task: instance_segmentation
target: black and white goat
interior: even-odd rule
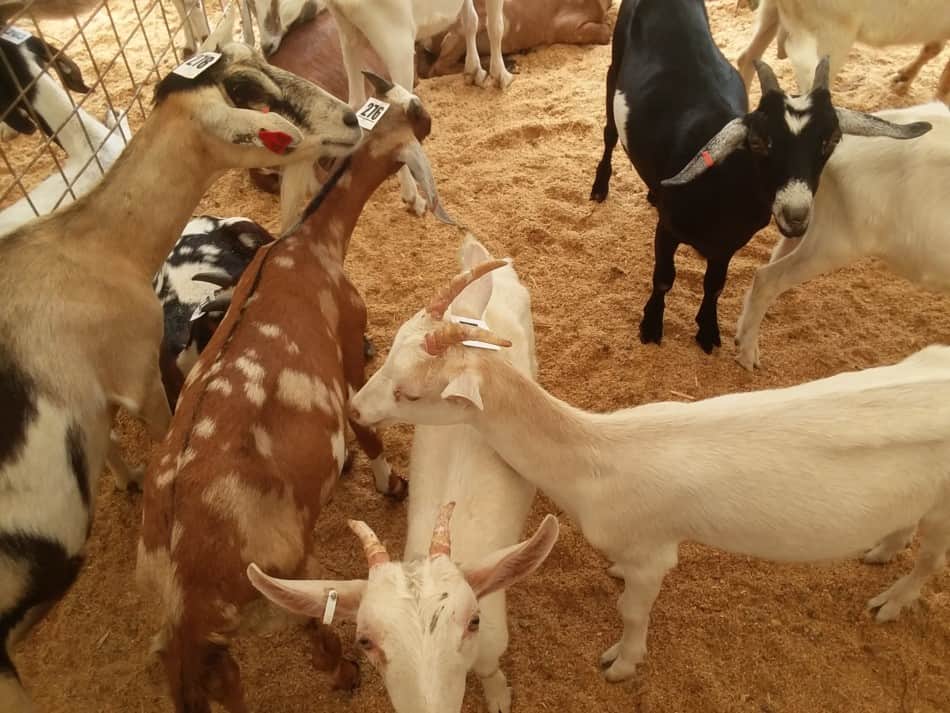
[[[88,93],[91,89],[85,84],[79,67],[57,48],[36,37],[15,29],[20,40],[13,40],[6,36],[0,38],[0,118],[9,130],[24,134],[34,134],[38,125],[48,136],[52,136],[60,127],[50,125],[42,113],[37,111],[35,104],[38,98],[43,92],[57,94],[63,91],[49,75],[49,68],[53,69],[67,88],[80,93]]]
[[[702,304],[697,315],[697,342],[708,354],[721,343],[716,309],[732,256],[775,216],[779,230],[787,237],[801,237],[808,227],[813,199],[823,167],[843,134],[910,139],[931,129],[925,121],[902,126],[862,113],[833,107],[828,89],[828,58],[819,62],[811,92],[802,96],[786,96],[769,67],[762,62],[756,65],[763,96],[756,110],[747,114],[747,95],[742,79],[714,43],[703,0],[630,0],[621,6],[614,32],[611,63],[607,74],[605,148],[591,193],[591,200],[605,200],[611,173],[611,155],[618,137],[649,192],[648,198],[658,211],[652,293],[644,309],[639,333],[642,343],[661,342],[665,297],[675,278],[674,254],[682,242],[695,248],[707,261]]]
[[[264,228],[247,218],[239,217],[225,219],[206,215],[192,218],[153,281],[156,293],[161,301],[164,315],[164,331],[160,362],[163,382],[170,407],[174,408],[184,381],[227,308],[227,300],[218,296],[218,290],[235,285],[260,247],[274,239]]]

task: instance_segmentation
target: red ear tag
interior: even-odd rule
[[[281,131],[269,131],[261,128],[258,135],[261,141],[267,149],[276,154],[283,154],[293,141],[293,137]]]
[[[268,106],[264,106],[261,110],[262,113],[266,113],[265,114],[270,112],[270,107]]]
[[[700,153],[707,168],[711,168],[714,164],[714,160],[708,151],[704,150]]]

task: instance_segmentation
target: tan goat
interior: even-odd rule
[[[506,55],[522,52],[554,44],[609,44],[613,28],[606,16],[612,0],[505,0],[503,8],[504,26],[505,30],[501,45],[502,53]],[[425,51],[416,51],[417,70],[420,77],[430,77],[463,72],[466,47],[465,39],[459,28],[454,28],[427,41]],[[481,28],[476,38],[479,55],[487,55],[489,51],[488,33],[485,28],[486,18],[485,0],[474,0]]]
[[[148,468],[137,575],[142,590],[159,594],[160,627],[155,643],[164,665],[178,712],[208,712],[209,700],[219,701],[231,713],[246,712],[238,666],[227,646],[242,623],[242,610],[258,597],[243,573],[252,560],[281,576],[303,575],[313,544],[312,532],[321,507],[329,497],[343,467],[348,397],[364,383],[363,335],[366,319],[364,303],[342,268],[352,230],[365,203],[384,179],[406,164],[425,191],[428,203],[440,210],[432,176],[419,141],[429,133],[430,119],[416,97],[381,80],[379,92],[390,107],[359,149],[336,170],[308,208],[297,231],[261,249],[238,283],[229,312],[188,377],[168,437]],[[355,427],[357,438],[373,459],[377,488],[396,495],[405,494],[405,484],[392,475],[373,431]]]
[[[162,310],[151,281],[209,185],[227,168],[274,164],[350,152],[362,135],[350,108],[312,85],[266,64],[261,56],[241,44],[218,45],[231,29],[226,25],[211,41],[222,55],[193,80],[172,73],[157,86],[154,111],[99,186],[63,210],[27,224],[0,240],[0,711],[21,713],[30,707],[10,658],[9,648],[71,585],[81,566],[100,474],[108,450],[110,426],[119,405],[142,417],[156,440],[164,436],[171,415],[159,375],[158,357],[163,328]]]

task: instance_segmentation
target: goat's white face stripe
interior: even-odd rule
[[[618,90],[615,93],[613,101],[613,108],[614,118],[617,128],[619,134],[619,138],[626,152],[627,149],[626,141],[627,121],[629,114],[629,106],[622,92]]]
[[[785,102],[786,107],[785,118],[789,131],[794,135],[798,135],[810,121],[811,117],[811,99],[809,95],[795,97],[786,97]]]

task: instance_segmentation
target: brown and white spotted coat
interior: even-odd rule
[[[303,575],[313,544],[313,527],[343,468],[348,395],[364,382],[363,335],[366,321],[365,304],[342,270],[350,236],[364,204],[383,180],[404,164],[423,168],[420,185],[433,185],[418,139],[428,135],[430,120],[417,98],[392,85],[384,97],[392,106],[355,154],[335,172],[293,233],[261,249],[239,282],[229,312],[188,377],[169,434],[150,464],[144,490],[143,527],[138,556],[138,581],[143,590],[160,594],[161,629],[156,640],[178,712],[209,711],[209,700],[219,701],[232,713],[245,712],[238,665],[228,651],[228,643],[241,626],[242,609],[257,597],[244,573],[250,561],[284,576]],[[353,429],[367,454],[385,465],[376,433],[358,426]],[[405,494],[405,484],[384,467],[376,486],[398,496]],[[439,205],[434,189],[429,203]]]

